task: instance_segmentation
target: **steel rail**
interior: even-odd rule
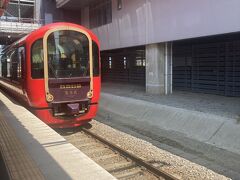
[[[167,180],[178,180],[180,179],[170,174],[165,171],[162,170],[155,167],[149,163],[138,157],[130,153],[118,146],[95,134],[89,130],[83,127],[82,128],[83,132],[84,132],[89,135],[93,137],[98,140],[104,144],[108,145],[111,148],[127,158],[128,158],[135,162],[139,165],[146,168],[149,172],[153,173],[154,175],[158,177],[162,177],[166,179]]]

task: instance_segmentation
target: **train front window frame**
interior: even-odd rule
[[[31,49],[31,77],[34,79],[43,79],[44,77],[44,69],[43,48],[43,39],[41,38],[42,39],[38,39],[32,44]]]
[[[93,51],[92,55],[93,53],[93,74],[95,77],[100,75],[100,71],[99,56],[99,48],[96,42],[94,41],[92,41],[93,46],[92,47]]]
[[[81,77],[85,77],[90,76],[90,69],[89,46],[89,41],[86,35],[80,32],[72,30],[58,30],[60,31],[55,31],[50,34],[47,39],[48,70],[48,74],[49,78],[64,78]]]

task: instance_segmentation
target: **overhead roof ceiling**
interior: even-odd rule
[[[56,0],[57,8],[70,9],[68,10],[76,9],[74,10],[79,9],[85,6],[94,1],[97,1],[95,0]]]

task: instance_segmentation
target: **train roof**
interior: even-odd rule
[[[34,31],[25,36],[20,39],[16,41],[12,44],[3,49],[3,53],[9,49],[16,46],[23,44],[27,41],[34,37],[39,36],[39,34],[43,34],[49,30],[52,29],[65,26],[72,27],[80,28],[88,32],[92,39],[96,41],[99,43],[97,36],[88,29],[80,25],[66,22],[59,22],[57,23],[53,23],[45,25]]]
[[[29,34],[26,38],[26,40],[30,39],[31,37],[38,36],[39,34],[47,32],[48,30],[60,27],[66,26],[70,27],[74,27],[82,29],[89,33],[89,34],[91,37],[93,39],[98,42],[98,39],[96,35],[90,30],[80,25],[72,23],[64,22],[59,22],[57,23],[53,23],[45,25],[34,31]]]

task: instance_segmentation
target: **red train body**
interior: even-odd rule
[[[23,102],[28,105],[37,116],[48,125],[59,128],[79,126],[91,120],[96,114],[98,107],[98,102],[100,94],[101,81],[100,74],[99,42],[96,36],[89,30],[79,25],[68,23],[54,23],[42,27],[16,42],[8,48],[4,50],[1,59],[1,70],[0,85],[12,93]]]

